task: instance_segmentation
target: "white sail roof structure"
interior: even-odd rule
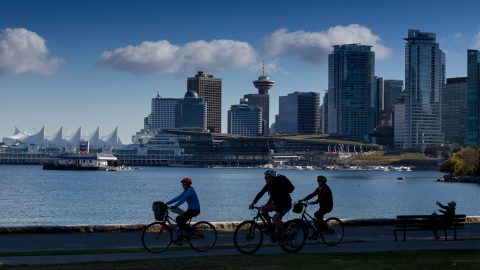
[[[66,144],[70,146],[77,146],[81,140],[82,134],[82,130],[80,126],[77,131],[73,133],[68,135],[69,136],[65,136],[64,141],[65,139]]]
[[[83,140],[85,140],[89,142],[89,146],[92,147],[101,147],[104,145],[102,140],[100,138],[99,131],[99,127],[97,127],[96,131],[93,133],[84,137]]]
[[[22,143],[32,145],[46,145],[48,142],[45,137],[45,129],[43,126],[42,129],[38,132],[32,135],[28,136],[25,140],[21,141]]]
[[[113,146],[117,147],[119,146],[123,146],[123,144],[120,139],[118,135],[118,127],[116,127],[111,133],[107,135],[102,137],[103,144],[106,146]]]
[[[63,138],[63,127],[61,127],[58,131],[46,137],[47,142],[48,140],[48,145],[53,146],[65,146],[66,144],[65,140]]]
[[[16,127],[13,135],[8,137],[4,137],[2,140],[4,144],[8,145],[12,145],[25,140],[30,135],[26,134],[28,133],[22,132]]]
[[[82,128],[80,127],[74,132],[65,136],[62,127],[57,131],[47,136],[45,134],[45,126],[38,132],[32,134],[27,131],[23,132],[16,127],[15,128],[14,135],[2,139],[3,143],[7,145],[13,145],[18,143],[32,145],[56,147],[75,146],[79,145],[80,141],[84,140],[89,142],[89,146],[94,148],[105,147],[119,147],[124,145],[121,141],[118,135],[118,126],[110,133],[104,136],[100,136],[99,127],[91,134],[83,136]]]

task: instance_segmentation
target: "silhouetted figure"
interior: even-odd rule
[[[435,203],[440,207],[439,212],[444,214],[443,215],[437,218],[433,219],[432,225],[432,229],[435,239],[439,240],[439,237],[437,231],[439,227],[443,228],[449,226],[452,222],[455,216],[455,212],[456,204],[454,201],[449,202],[447,205],[443,205],[438,201]],[[435,217],[437,214],[435,211],[433,214]]]

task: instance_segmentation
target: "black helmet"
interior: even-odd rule
[[[264,172],[264,175],[267,176],[276,176],[276,171],[274,170],[268,170]]]
[[[317,182],[322,182],[326,183],[327,182],[327,178],[323,175],[319,175],[318,177],[317,175]]]

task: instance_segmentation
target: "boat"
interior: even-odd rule
[[[406,178],[402,176],[398,177],[397,176],[397,180],[405,180]]]
[[[128,170],[129,167],[122,166],[114,155],[110,154],[102,153],[89,153],[82,152],[78,153],[63,153],[55,154],[50,156],[50,160],[43,164],[43,170],[76,170],[95,171],[99,170],[106,171],[113,171]]]

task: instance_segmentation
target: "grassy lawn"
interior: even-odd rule
[[[181,258],[154,260],[119,262],[100,262],[80,264],[45,266],[20,266],[14,267],[0,266],[0,269],[89,269],[97,270],[114,269],[237,269],[247,270],[258,269],[268,270],[273,269],[413,269],[480,269],[480,250],[452,250],[450,251],[410,251],[339,254],[291,254],[257,255],[250,256],[246,255],[201,257],[191,258]]]
[[[411,152],[407,152],[396,155],[387,154],[383,151],[375,151],[375,152],[368,154],[356,156],[348,159],[347,162],[358,163],[367,163],[384,164],[388,164],[396,162],[403,160],[428,160],[422,153]]]

